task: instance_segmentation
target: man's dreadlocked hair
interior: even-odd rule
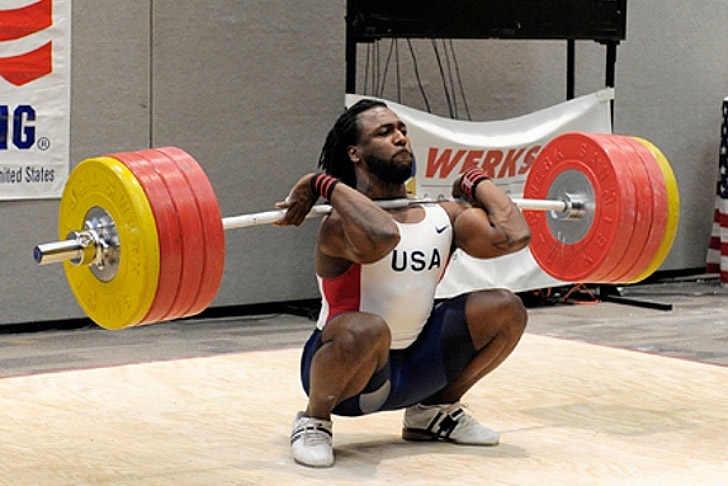
[[[338,178],[349,186],[356,188],[356,178],[353,165],[348,154],[348,147],[357,144],[359,136],[359,128],[357,123],[358,115],[363,112],[377,106],[388,107],[384,102],[370,99],[362,99],[345,111],[337,120],[327,136],[319,158],[319,166],[328,174]]]

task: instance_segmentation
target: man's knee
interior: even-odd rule
[[[358,344],[367,343],[373,345],[377,344],[385,346],[388,349],[391,342],[391,332],[387,323],[379,316],[375,314],[365,313],[361,313],[359,318],[348,330]]]
[[[340,345],[347,349],[364,351],[374,349],[388,350],[391,343],[391,332],[386,322],[379,316],[375,314],[365,313],[352,313],[345,316],[341,315],[342,320],[339,322],[332,321],[329,325],[335,324],[336,329],[331,329],[330,338],[335,341]],[[323,340],[326,341],[326,335]],[[325,329],[324,333],[327,334]]]
[[[477,324],[489,327],[496,326],[500,332],[504,331],[515,338],[520,337],[525,330],[527,322],[527,311],[521,299],[512,291],[505,289],[495,289],[484,291],[474,292],[468,302],[468,315],[473,316]]]

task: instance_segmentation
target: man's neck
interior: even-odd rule
[[[407,196],[406,186],[402,183],[385,183],[371,178],[367,181],[363,181],[357,184],[357,189],[368,197],[373,200],[380,199],[389,199],[406,198]]]

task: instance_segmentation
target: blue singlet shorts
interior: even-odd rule
[[[333,410],[334,414],[345,416],[357,416],[378,411],[401,409],[415,404],[439,391],[461,374],[477,353],[468,330],[465,315],[465,302],[469,294],[464,294],[440,303],[435,306],[426,324],[416,341],[407,348],[399,350],[390,350],[388,363],[374,374],[362,392],[339,403]],[[322,345],[321,330],[316,329],[305,344],[301,362],[301,377],[304,390],[308,395],[310,387],[310,371],[312,359],[316,352]]]

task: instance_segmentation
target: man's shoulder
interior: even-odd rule
[[[448,215],[450,219],[451,223],[453,223],[457,217],[465,208],[465,206],[461,204],[454,201],[442,201],[438,203],[445,211]]]

